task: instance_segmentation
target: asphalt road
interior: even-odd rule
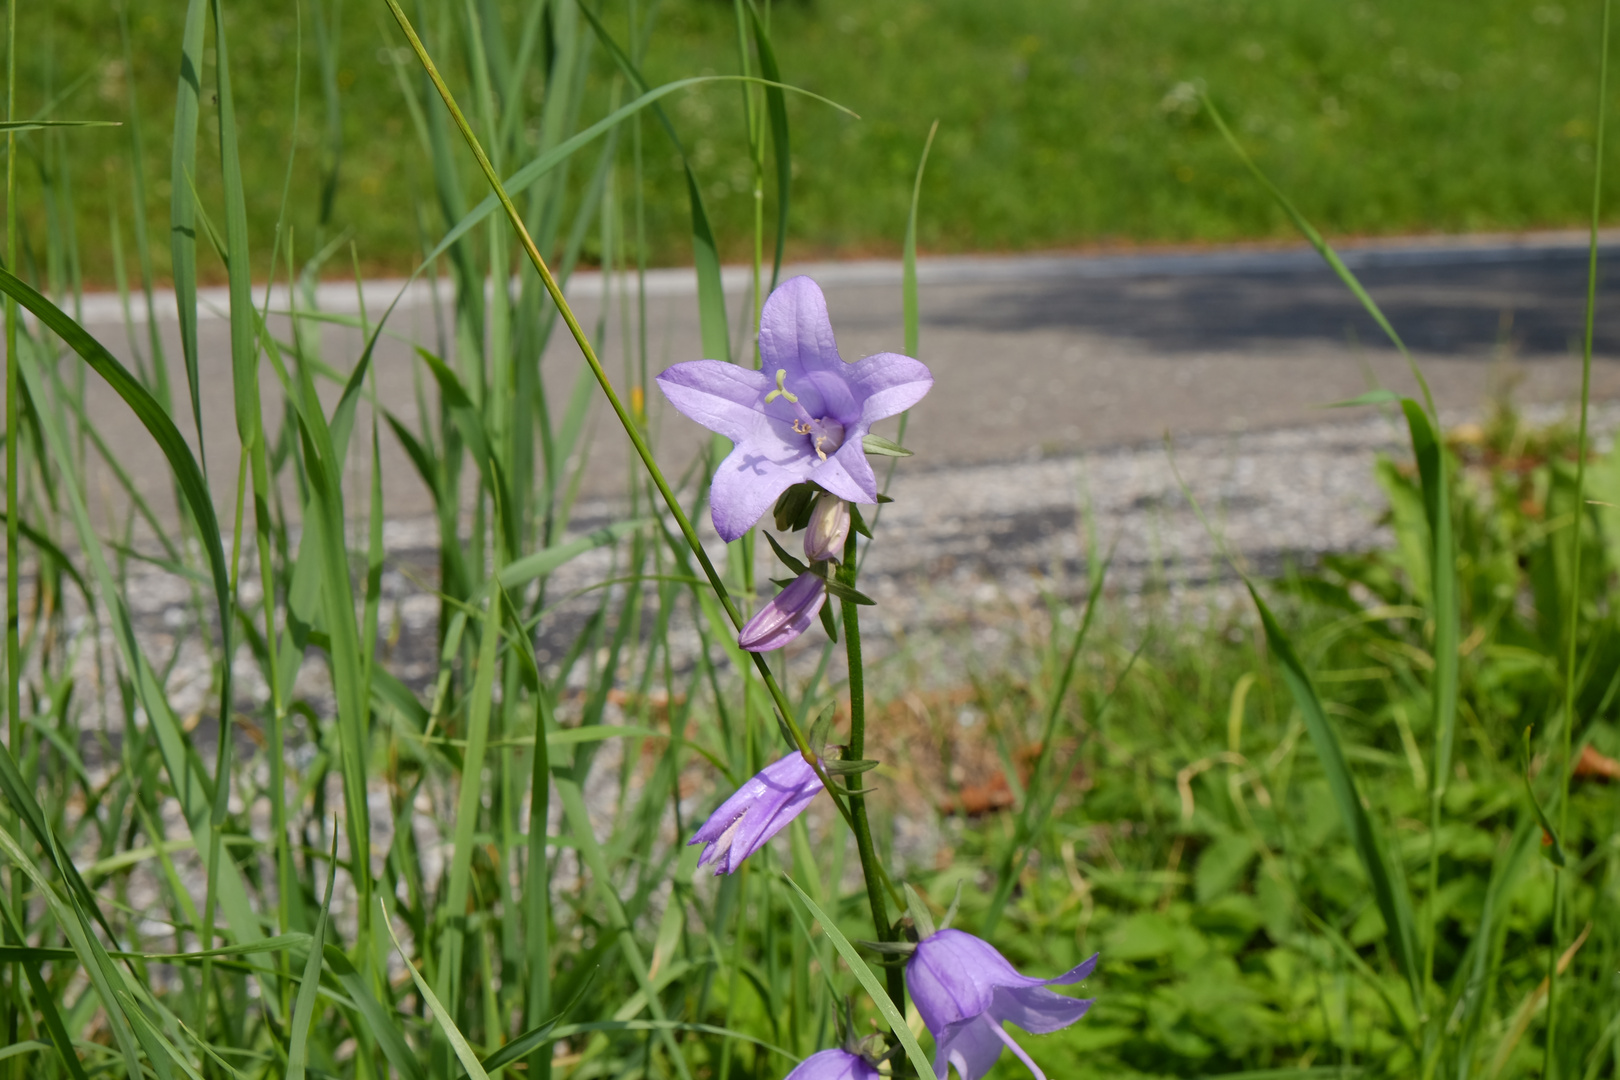
[[[1416,389],[1406,365],[1346,289],[1310,250],[1225,250],[1198,253],[933,259],[921,263],[921,357],[935,371],[936,388],[912,415],[907,441],[917,453],[905,470],[1034,460],[1158,440],[1167,431],[1179,437],[1306,427],[1350,418],[1319,406],[1359,394],[1375,381],[1405,393]],[[1569,402],[1577,391],[1587,255],[1582,236],[1547,234],[1387,243],[1347,249],[1347,259],[1414,352],[1445,415],[1474,412],[1505,386],[1522,402]],[[902,347],[899,264],[868,262],[795,267],[821,281],[845,359]],[[222,508],[230,505],[236,465],[227,322],[215,314],[201,325],[203,416],[210,471]],[[425,289],[417,288],[402,302],[376,360],[380,400],[398,415],[414,421],[416,369],[409,340],[436,341],[433,309]],[[658,270],[649,278],[649,337],[653,368],[701,356],[691,273]],[[97,430],[148,493],[163,503],[168,483],[156,451],[120,402],[91,378],[87,409]],[[1620,398],[1620,281],[1600,284],[1593,384],[1597,399]],[[626,443],[605,406],[596,406],[585,493],[603,496],[623,488]],[[429,512],[428,496],[387,431],[382,435],[387,516],[406,520]],[[83,318],[93,333],[128,362],[146,342],[146,326],[126,327],[116,297],[89,297]],[[703,433],[654,401],[659,451],[673,471],[702,443]],[[542,361],[548,385],[562,399],[580,367],[573,342],[559,333]],[[331,325],[320,332],[326,362],[346,370],[358,352],[358,334]],[[586,327],[598,324],[601,279],[581,274],[570,289]],[[160,313],[159,324],[181,413],[187,413],[176,326]],[[622,322],[615,302],[600,349],[611,371],[624,370]],[[326,285],[319,294],[321,307],[341,314],[359,310],[353,286]],[[728,300],[734,328],[746,301],[746,274],[728,270]],[[364,290],[367,311],[376,318],[398,285],[373,281]],[[1605,238],[1601,269],[1620,261],[1619,236]],[[278,391],[266,364],[262,380],[270,418]],[[206,300],[217,312],[225,298],[210,292]]]

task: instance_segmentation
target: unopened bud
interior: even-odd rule
[[[781,648],[802,634],[816,618],[826,598],[826,580],[812,571],[805,571],[760,610],[743,628],[739,635],[739,644],[745,651],[766,652]]]
[[[851,515],[847,502],[831,494],[823,492],[818,497],[812,510],[804,541],[805,557],[811,562],[840,561],[851,524]]]

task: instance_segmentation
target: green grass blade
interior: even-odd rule
[[[1575,448],[1574,519],[1569,529],[1570,571],[1564,648],[1562,745],[1559,760],[1559,816],[1557,836],[1569,838],[1570,790],[1577,711],[1577,651],[1582,607],[1582,565],[1588,510],[1585,498],[1591,377],[1599,271],[1599,232],[1602,215],[1607,99],[1609,76],[1612,0],[1603,0],[1599,47],[1599,79],[1597,88],[1587,272],[1583,335],[1579,421]],[[1560,872],[1555,876],[1553,902],[1553,945],[1547,966],[1548,994],[1543,1074],[1550,1078],[1558,1075],[1559,1020],[1564,1006],[1557,955],[1569,928],[1565,925],[1569,873]]]
[[[697,275],[700,335],[704,356],[720,360],[731,360],[729,337],[718,249],[693,169],[672,124],[660,106],[654,106],[654,111],[681,159],[687,191],[690,212],[694,267]],[[645,95],[649,88],[633,61],[612,37],[595,13],[581,2],[578,9],[589,21],[598,38],[638,93]]]
[[[28,121],[0,121],[0,133],[9,132],[22,132],[45,129],[87,127],[106,127],[123,126],[121,121],[73,120],[32,120]]]
[[[0,854],[6,857],[21,875],[27,877],[55,915],[58,929],[65,935],[103,1005],[107,1019],[131,1080],[143,1080],[135,1049],[135,1037],[115,988],[121,980],[80,906],[64,902],[11,834],[0,826]]]
[[[329,942],[323,950],[326,966],[349,996],[364,1022],[366,1030],[377,1042],[389,1064],[406,1080],[427,1080],[421,1057],[405,1038],[400,1027],[399,1012],[383,1006],[372,993],[371,981],[356,969],[345,954]],[[407,967],[411,966],[408,957],[405,962]]]
[[[1423,1011],[1422,975],[1414,931],[1410,899],[1398,864],[1392,860],[1377,823],[1371,815],[1349,766],[1335,729],[1322,706],[1308,674],[1289,639],[1253,585],[1245,582],[1261,617],[1268,646],[1280,668],[1286,684],[1302,716],[1353,847],[1371,883],[1375,903],[1384,919],[1390,952],[1408,983],[1418,1013]]]
[[[1439,831],[1443,800],[1451,773],[1459,686],[1460,622],[1456,557],[1445,449],[1427,415],[1416,401],[1403,399],[1401,404],[1408,423],[1414,455],[1418,467],[1430,537],[1430,612],[1435,625],[1433,652],[1435,667],[1431,685],[1432,721],[1435,738],[1434,765],[1430,776],[1431,844],[1423,970],[1425,988],[1432,982],[1435,947],[1434,907],[1438,897]]]
[[[306,1074],[310,1028],[313,1021],[319,989],[325,942],[330,919],[330,907],[334,892],[336,868],[336,835],[334,831],[325,896],[320,910],[291,1019],[291,1034],[287,1053],[286,1080],[303,1080]]]
[[[205,24],[208,0],[189,0],[183,27],[171,166],[170,236],[173,280],[183,354],[200,456],[206,470],[206,458],[201,417],[197,315],[197,215],[191,187],[196,173],[197,128],[199,124]]]
[[[902,305],[905,354],[916,358],[919,354],[920,340],[918,287],[916,269],[916,231],[922,184],[929,156],[939,125],[937,118],[931,125],[916,171],[903,244],[902,265]],[[904,430],[902,426],[900,438],[903,443]]]
[[[1012,839],[998,868],[996,889],[980,928],[981,935],[987,937],[993,933],[1036,839],[1043,813],[1044,781],[1062,705],[1083,648],[1092,627],[1111,555],[1109,559],[1095,564],[1088,589],[1086,604],[1049,702],[1038,757],[1031,774],[1029,787],[1021,808]]]
[[[1201,102],[1228,145],[1252,174],[1279,204],[1295,226],[1357,299],[1370,316],[1406,360],[1410,370],[1422,393],[1426,407],[1431,416],[1437,416],[1436,406],[1426,379],[1397,332],[1351,270],[1343,262],[1337,253],[1286,196],[1258,166],[1229,129],[1223,117],[1206,94]]]
[[[219,145],[226,206],[226,250],[230,307],[230,343],[237,428],[243,455],[248,455],[263,442],[257,371],[257,352],[255,344],[255,312],[252,302],[245,197],[238,149],[235,110],[221,0],[211,0],[215,35],[216,90],[219,110]],[[221,640],[219,734],[215,775],[216,796],[213,807],[213,826],[217,831],[225,821],[229,801],[234,715],[232,638],[234,594],[227,592],[227,606],[221,608]]]
[[[312,494],[310,506],[319,522],[319,592],[328,638],[328,649],[337,704],[346,829],[348,835],[353,876],[365,904],[361,913],[361,940],[367,940],[366,925],[370,912],[370,816],[366,788],[368,693],[366,686],[344,532],[345,521],[341,485],[342,467],[306,365],[298,365],[301,399],[298,405],[299,428]]]
[[[779,278],[785,247],[789,214],[792,171],[791,148],[785,94],[780,85],[766,85],[765,90],[766,103],[772,138],[772,154],[775,166],[777,194],[775,242],[770,286],[768,291],[774,291]],[[755,0],[749,0],[748,5],[762,77],[770,83],[780,84],[782,79],[774,47]]]
[[[554,783],[582,861],[590,872],[606,916],[606,921],[620,948],[640,990],[646,997],[648,1007],[657,1021],[667,1021],[662,1003],[652,984],[647,965],[634,936],[634,931],[620,898],[615,891],[601,850],[595,838],[580,786],[572,779],[557,777]],[[692,1074],[670,1031],[665,1029],[660,1032],[660,1039],[673,1067],[684,1080],[692,1080]]]
[[[385,908],[380,911],[382,922],[412,979],[434,1017],[436,1023],[449,1042],[470,1077],[474,1080],[488,1080],[488,1075],[468,1042],[441,1001],[402,949]]]
[[[109,607],[114,640],[136,696],[145,711],[176,798],[190,826],[194,849],[206,861],[213,837],[212,812],[213,789],[170,704],[157,677],[140,648],[128,610],[115,583],[100,542],[91,525],[83,493],[75,482],[60,486],[66,496],[81,550],[86,555],[103,602]],[[261,940],[264,936],[253,911],[238,867],[228,858],[218,868],[219,900],[234,934],[241,943]],[[70,460],[67,435],[51,410],[41,409],[35,412],[48,452],[58,460]],[[21,372],[33,401],[44,402],[43,375],[25,354]],[[99,920],[102,916],[71,862],[63,859],[58,867]],[[146,396],[145,401],[179,441],[171,421]],[[128,373],[111,361],[124,380],[145,395]],[[267,1008],[274,1014],[273,987],[266,986]],[[8,287],[9,275],[0,269],[0,287]],[[48,852],[57,850],[46,840]],[[218,541],[217,527],[211,535]]]
[[[465,943],[467,906],[472,883],[472,860],[481,816],[483,770],[491,716],[504,605],[497,577],[491,577],[486,588],[486,602],[472,690],[467,709],[466,747],[460,774],[460,784],[452,843],[453,852],[446,880],[447,910],[452,913],[443,937],[439,959],[438,988],[441,997],[455,1001]]]
[[[507,564],[497,575],[501,585],[508,589],[519,589],[536,579],[551,574],[577,556],[616,542],[626,536],[647,526],[647,520],[616,523],[571,541],[539,550]]]
[[[78,354],[125,402],[162,451],[194,519],[199,525],[199,536],[209,560],[221,623],[226,622],[231,608],[229,579],[218,522],[204,476],[184,439],[168,415],[139,381],[100,343],[50,301],[4,268],[0,268],[0,290],[20,303]]]
[[[936,1074],[905,1020],[895,1007],[883,985],[846,937],[840,932],[836,924],[792,878],[784,875],[785,879],[793,888],[813,919],[817,921],[876,1006],[905,1052],[917,1074],[923,1080],[936,1080]]]
[[[472,454],[484,482],[503,510],[502,519],[508,553],[518,550],[517,522],[508,511],[514,504],[513,495],[506,482],[503,469],[497,453],[497,441],[487,431],[482,410],[477,406],[456,375],[445,363],[426,349],[418,347],[417,354],[428,366],[439,385],[443,402],[449,408],[462,437]]]
[[[88,587],[69,557],[60,547],[47,536],[23,520],[18,520],[17,527],[19,535],[38,548],[40,553],[58,566],[78,588],[86,603],[87,608],[93,608],[93,602]],[[0,521],[7,521],[7,515],[0,511]]]

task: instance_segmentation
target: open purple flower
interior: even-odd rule
[[[799,276],[782,283],[763,306],[759,340],[763,371],[710,359],[675,364],[656,377],[661,389],[679,412],[733,441],[735,447],[717,469],[710,496],[712,519],[720,536],[729,542],[743,535],[790,485],[807,480],[842,499],[859,503],[876,503],[876,480],[862,444],[873,423],[916,405],[932,386],[932,375],[918,360],[886,352],[846,365],[838,352],[822,292],[810,278]]]
[[[739,644],[745,651],[766,652],[782,648],[803,633],[817,617],[826,598],[826,579],[811,570],[806,570],[758,611],[739,632]]]
[[[715,875],[734,873],[748,855],[753,854],[803,811],[824,784],[801,754],[795,752],[767,766],[750,779],[715,811],[689,842],[710,844],[699,860],[699,865],[715,862]]]
[[[833,1048],[821,1051],[808,1057],[787,1076],[784,1080],[879,1080],[880,1074],[865,1058],[842,1049]]]
[[[946,1067],[954,1065],[961,1080],[978,1080],[992,1068],[1004,1048],[1009,1049],[1041,1080],[1044,1074],[1002,1026],[1008,1021],[1033,1034],[1047,1034],[1077,1022],[1087,1011],[1092,1000],[1069,998],[1046,989],[1051,985],[1069,985],[1087,978],[1097,963],[1096,955],[1062,975],[1047,980],[1023,976],[990,944],[961,930],[945,929],[928,936],[918,944],[906,967],[907,983],[917,1008],[936,1043],[934,1070],[944,1080]]]

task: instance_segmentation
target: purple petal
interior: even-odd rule
[[[799,445],[795,448],[773,434],[769,445],[764,437],[738,443],[717,468],[710,492],[711,518],[718,534],[727,542],[738,539],[754,525],[788,487],[806,478],[811,471],[809,464],[817,459],[809,452],[802,436],[793,436]]]
[[[1089,1005],[1043,990],[1045,986],[1073,984],[1089,976],[1097,963],[1096,955],[1051,980],[1023,976],[991,944],[961,930],[945,929],[923,940],[907,965],[907,981],[917,1008],[929,1030],[939,1039],[940,1033],[955,1024],[987,1012],[998,1019],[1009,1019],[1030,1031],[1044,1033],[1078,1020]]]
[[[928,1029],[936,1034],[953,1024],[985,1012],[992,1004],[994,988],[999,985],[1019,985],[1022,979],[1001,954],[983,940],[959,930],[945,929],[923,940],[907,965],[907,980],[918,1009]]]
[[[766,652],[781,648],[802,634],[816,618],[826,598],[826,580],[807,569],[762,608],[739,632],[739,645],[747,651]]]
[[[808,478],[829,492],[847,501],[866,504],[875,503],[877,494],[875,475],[860,440],[866,432],[866,424],[854,426],[848,433],[844,444],[824,461],[817,461],[808,472]]]
[[[997,1061],[1004,1046],[988,1019],[976,1016],[950,1026],[943,1033],[936,1033],[935,1074],[942,1080],[947,1080],[946,1066],[955,1066],[960,1080],[978,1080],[990,1071]]]
[[[880,1074],[864,1058],[841,1049],[827,1049],[811,1055],[790,1073],[785,1080],[877,1080]]]
[[[799,753],[793,753],[769,765],[753,776],[715,811],[688,843],[710,843],[699,862],[701,866],[714,860],[717,874],[734,872],[748,856],[754,853],[807,807],[823,786],[813,767]]]
[[[862,396],[855,392],[848,378],[849,367],[840,362],[837,368],[829,370],[814,370],[803,373],[795,382],[789,382],[789,387],[800,390],[800,402],[813,417],[832,416],[847,427],[859,421],[862,416]]]
[[[933,385],[933,378],[928,368],[918,360],[900,354],[882,353],[867,357],[848,367],[847,381],[854,396],[862,401],[861,420],[868,424],[895,415],[908,409],[922,399]]]
[[[1094,999],[1077,999],[1058,994],[1043,986],[1013,988],[997,987],[987,1016],[996,1021],[1012,1023],[1033,1034],[1046,1034],[1071,1025],[1085,1015]]]
[[[824,297],[819,287],[810,277],[798,276],[784,282],[768,297],[762,310],[759,343],[763,369],[774,377],[774,371],[779,368],[787,370],[791,388],[798,390],[792,383],[814,371],[836,370],[845,367],[838,352]]]
[[[685,416],[737,443],[741,443],[757,432],[767,419],[762,411],[764,395],[774,387],[773,378],[765,373],[714,360],[700,360],[675,364],[658,375],[656,381],[673,406]]]

